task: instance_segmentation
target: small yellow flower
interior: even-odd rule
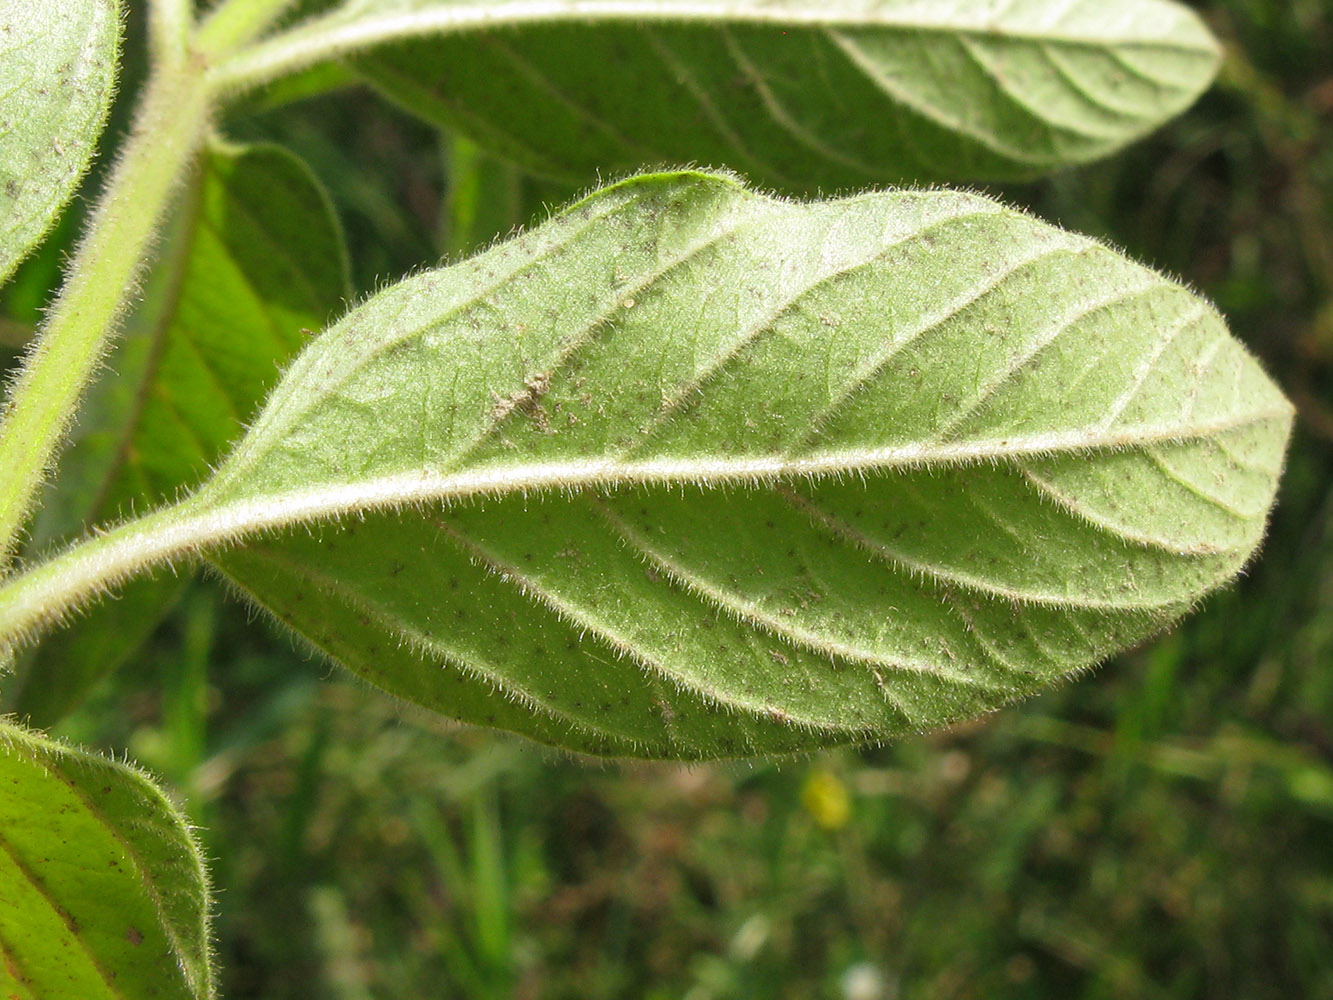
[[[841,779],[828,770],[816,769],[810,772],[805,781],[801,795],[802,804],[818,825],[827,830],[834,831],[843,828],[850,818],[851,804],[847,789]]]

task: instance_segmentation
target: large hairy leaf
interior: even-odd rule
[[[320,328],[347,296],[347,266],[338,223],[319,184],[300,160],[275,146],[210,149],[175,220],[175,231],[153,269],[146,305],[139,310],[113,360],[116,376],[102,380],[84,408],[77,440],[63,464],[61,478],[43,510],[35,534],[35,545],[169,501],[205,477],[278,379],[278,367],[305,345],[305,330]],[[10,709],[38,725],[49,725],[82,699],[90,686],[132,655],[170,609],[189,578],[166,574],[128,584],[116,601],[102,604],[34,651]]]
[[[167,998],[194,1000],[213,996],[209,960],[207,883],[202,861],[184,820],[156,786],[137,771],[0,722],[0,922],[0,995],[13,1000]]]
[[[86,171],[109,109],[119,44],[118,7],[112,0],[0,0],[0,185],[0,281],[4,280],[54,223]]]
[[[1018,179],[1098,158],[1134,140],[1190,105],[1213,77],[1219,47],[1194,13],[1167,0],[1015,0],[1007,3],[924,0],[689,0],[565,0],[536,4],[512,0],[352,0],[269,43],[274,51],[371,50],[355,65],[404,107],[432,121],[454,128],[533,171],[585,183],[596,172],[687,160],[739,169],[758,182],[789,190],[827,189],[903,180]],[[261,65],[267,56],[262,46],[252,59]]]
[[[600,191],[536,230],[453,267],[419,274],[377,295],[321,335],[294,363],[237,449],[193,499],[97,540],[11,584],[0,632],[15,637],[50,615],[43,598],[73,573],[104,582],[151,560],[240,541],[213,556],[226,573],[311,640],[381,687],[446,713],[592,752],[684,757],[785,751],[890,737],[978,714],[1085,668],[1160,629],[1237,572],[1259,544],[1282,461],[1291,408],[1210,307],[1185,289],[1103,247],[971,194],[897,191],[809,205],[763,198],[728,177],[688,172],[639,177]]]
[[[893,736],[979,713],[1082,669],[1161,628],[1239,570],[1261,539],[1290,424],[1289,405],[1204,301],[1104,247],[969,194],[900,191],[813,205],[764,199],[726,178],[690,173],[641,177],[599,192],[541,228],[460,265],[414,277],[375,297],[321,336],[292,368],[243,443],[190,508],[199,530],[215,537],[383,506],[420,505],[334,526],[269,535],[216,558],[228,574],[314,642],[381,687],[449,714],[595,752],[689,757],[775,751]]]

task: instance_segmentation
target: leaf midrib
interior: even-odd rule
[[[1090,434],[1085,430],[961,442],[919,443],[872,449],[849,449],[791,457],[781,455],[630,461],[599,457],[576,461],[489,466],[479,469],[440,473],[427,470],[252,496],[226,497],[210,484],[183,505],[216,515],[252,508],[257,516],[237,530],[263,530],[293,523],[425,501],[456,500],[542,490],[606,489],[634,485],[692,485],[696,486],[765,485],[786,480],[809,480],[880,471],[945,467],[1064,454],[1087,455],[1197,440],[1261,423],[1291,418],[1287,408],[1275,408],[1208,422],[1163,426],[1133,426]]]
[[[804,11],[746,7],[728,3],[690,2],[665,4],[651,0],[602,0],[563,2],[547,0],[518,0],[506,3],[452,4],[444,9],[367,16],[338,10],[298,25],[286,37],[324,32],[350,26],[401,25],[388,41],[433,35],[585,22],[596,17],[616,25],[716,23],[795,27],[808,30],[862,28],[920,34],[1041,43],[1102,51],[1120,47],[1138,47],[1190,55],[1215,54],[1216,50],[1201,39],[1197,45],[1155,37],[1107,39],[1079,35],[1043,33],[1036,29],[1018,30],[975,24],[961,26],[941,20],[929,24],[884,14],[829,13],[813,3]],[[1189,19],[1182,15],[1177,24],[1189,25]],[[376,29],[388,35],[392,26]]]
[[[612,489],[619,486],[770,486],[785,480],[813,480],[885,470],[959,466],[1065,453],[1081,455],[1199,439],[1266,421],[1290,421],[1290,408],[1281,406],[1211,423],[1166,427],[1128,427],[1115,434],[1089,435],[1082,431],[927,447],[917,444],[895,448],[835,453],[795,459],[776,457],[621,463],[605,459],[489,468],[445,475],[427,471],[266,495],[229,497],[208,485],[193,496],[89,541],[23,575],[5,590],[11,602],[0,604],[0,628],[14,642],[52,618],[50,608],[69,588],[62,576],[67,563],[80,564],[81,588],[105,588],[149,567],[173,562],[271,530],[415,504],[554,490]]]

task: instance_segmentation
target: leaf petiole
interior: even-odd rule
[[[226,0],[211,11],[199,24],[196,34],[196,44],[199,51],[213,58],[233,53],[261,36],[295,5],[298,0]]]
[[[189,37],[193,18],[193,0],[151,0],[148,10],[150,41],[150,49],[155,66],[163,67],[177,65],[185,60],[188,50]]]

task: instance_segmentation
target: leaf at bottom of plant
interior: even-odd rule
[[[0,723],[0,956],[0,996],[28,1000],[69,997],[90,1000],[156,997],[196,1000],[213,996],[209,956],[207,882],[201,858],[181,815],[145,776],[128,767],[67,747],[11,725]]]

